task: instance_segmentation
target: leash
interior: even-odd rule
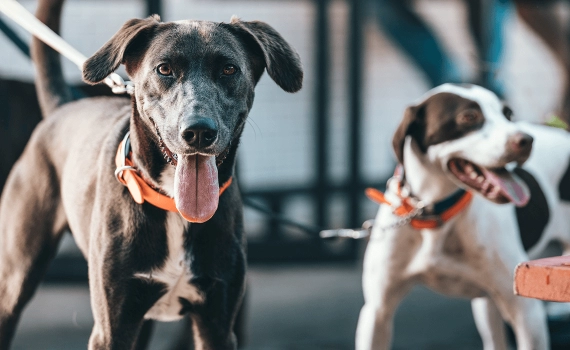
[[[81,70],[87,58],[73,47],[66,42],[59,36],[27,10],[19,3],[15,0],[0,0],[0,11],[33,35],[71,61]],[[110,87],[115,94],[121,94],[126,93],[132,95],[134,92],[134,85],[129,81],[125,81],[116,73],[111,73],[103,82]]]
[[[260,204],[248,197],[243,197],[243,203],[249,207],[258,211],[259,212],[264,214],[270,218],[280,223],[281,225],[293,227],[298,229],[313,237],[318,237],[319,233],[322,229],[318,227],[310,225],[300,223],[285,217],[271,210],[264,205]]]
[[[372,219],[365,221],[360,229],[337,229],[321,230],[319,233],[319,237],[324,239],[341,238],[347,238],[359,240],[360,239],[364,239],[370,236],[375,221]]]
[[[369,220],[365,221],[361,229],[348,229],[344,228],[338,229],[324,229],[314,226],[300,223],[285,217],[250,199],[251,198],[243,197],[243,204],[262,213],[281,224],[281,225],[293,227],[302,231],[309,235],[309,236],[324,239],[335,239],[339,238],[362,239],[368,237],[370,234],[374,220]]]

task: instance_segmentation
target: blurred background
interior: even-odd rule
[[[298,94],[286,94],[265,75],[257,86],[255,103],[242,139],[237,174],[246,202],[246,228],[248,235],[249,267],[244,349],[352,349],[357,318],[362,303],[361,258],[366,243],[348,240],[322,241],[315,236],[320,228],[359,227],[363,221],[373,217],[378,207],[364,198],[363,189],[369,186],[382,188],[395,166],[390,140],[405,108],[430,88],[444,82],[467,82],[485,85],[507,100],[519,120],[545,122],[555,116],[570,121],[567,84],[570,68],[567,28],[569,9],[566,1],[454,0],[287,0],[68,0],[64,8],[62,37],[87,56],[95,52],[127,19],[159,13],[164,21],[187,19],[226,21],[234,14],[245,20],[263,20],[275,27],[299,52],[305,69],[304,87]],[[86,265],[68,234],[44,282],[25,311],[12,348],[17,349],[85,349],[92,325],[86,276]],[[31,36],[0,14],[0,182],[1,186],[40,117],[33,86],[34,69],[25,52]],[[394,349],[478,349],[482,347],[467,300],[448,299],[418,286],[402,304],[395,318]],[[181,323],[159,324],[150,349],[166,349],[173,343]],[[81,87],[80,73],[70,61],[63,61],[68,83]],[[105,86],[84,91],[88,94],[110,94]],[[33,13],[37,1],[19,1]],[[303,229],[287,223],[285,219],[301,224]]]

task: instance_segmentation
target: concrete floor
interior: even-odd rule
[[[358,264],[345,265],[268,267],[252,267],[249,274],[247,332],[247,350],[294,350],[298,349],[325,350],[342,350],[354,348],[354,334],[359,311],[363,301],[360,283],[361,269]],[[482,346],[473,321],[468,301],[447,298],[417,287],[403,302],[396,315],[394,349],[433,350],[465,350],[478,349]],[[25,311],[12,346],[14,350],[37,350],[85,349],[93,322],[89,304],[89,292],[85,285],[43,285]],[[155,330],[150,349],[167,349],[180,329],[182,323],[160,323]]]

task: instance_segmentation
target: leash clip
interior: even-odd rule
[[[120,162],[121,166],[118,166],[114,172],[116,179],[123,185],[127,186],[127,184],[123,177],[123,172],[127,170],[132,171],[138,173],[138,169],[130,165],[126,165],[126,160],[129,154],[130,150],[130,131],[128,131],[123,139],[122,143],[122,150],[120,153]],[[121,80],[123,79],[117,75]]]
[[[335,238],[349,238],[357,240],[366,238],[370,236],[374,222],[375,220],[371,219],[364,222],[361,229],[338,229],[324,230],[320,231],[319,236],[324,239]]]
[[[126,93],[130,95],[134,95],[134,84],[130,81],[125,81],[121,76],[116,73],[112,73],[104,79],[104,83],[111,88],[113,93],[117,94],[121,94]]]
[[[410,197],[415,203],[413,203],[414,207],[418,210],[422,211],[423,212],[428,206],[424,201],[415,199]]]
[[[138,170],[135,168],[131,166],[126,165],[116,168],[116,169],[114,173],[115,176],[118,181],[122,184],[126,186],[126,182],[123,178],[123,171],[130,170],[128,171],[133,171],[138,173]]]

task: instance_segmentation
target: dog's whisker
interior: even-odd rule
[[[254,132],[254,136],[257,137],[256,127],[259,131],[261,136],[259,137],[263,138],[263,135],[262,130],[256,122],[250,117],[251,118],[247,118],[246,121],[247,122],[251,125]]]

